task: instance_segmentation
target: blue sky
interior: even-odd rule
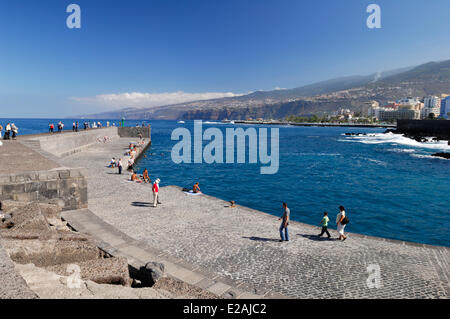
[[[151,105],[179,99],[216,97],[224,93],[229,95],[277,88],[290,88],[345,75],[366,74],[450,58],[450,42],[447,37],[450,30],[450,0],[421,1],[391,0],[302,1],[228,0],[145,1],[93,0],[1,0],[0,8],[0,117],[59,117],[104,111],[124,106],[136,106]],[[66,6],[76,2],[81,8],[82,29],[68,29],[66,25]],[[371,3],[377,3],[382,9],[382,29],[368,29],[366,7]]]

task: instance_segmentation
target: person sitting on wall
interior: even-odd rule
[[[140,180],[136,173],[137,172],[133,172],[133,174],[131,176],[131,181],[134,181],[140,183],[143,181],[141,180]]]
[[[113,157],[111,160],[109,167],[112,168],[116,167],[117,163],[116,165],[116,159]]]
[[[152,183],[152,182],[149,176],[147,168],[146,167],[143,173],[143,179],[145,183]]]
[[[199,182],[198,182],[194,184],[193,188],[193,192],[196,193],[200,193],[201,191],[199,186]]]

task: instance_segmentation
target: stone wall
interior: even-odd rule
[[[0,200],[31,201],[39,201],[55,203],[62,207],[63,210],[72,210],[76,209],[87,208],[88,204],[88,195],[87,182],[82,172],[82,169],[75,169],[59,168],[57,169],[42,171],[34,171],[0,176]]]
[[[78,132],[68,132],[48,134],[43,134],[23,136],[21,139],[28,143],[33,142],[35,147],[39,148],[44,151],[60,157],[67,156],[84,150],[96,144],[106,136],[113,138],[119,137],[117,127],[108,127],[106,128],[93,129],[85,130],[81,130]]]
[[[151,138],[151,130],[150,126],[146,127],[119,127],[118,129],[118,133],[120,137],[139,137],[139,134],[141,134],[143,138]]]
[[[450,138],[450,120],[397,120],[397,132],[406,134],[428,136],[434,136],[444,138]]]

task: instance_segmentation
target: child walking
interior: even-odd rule
[[[321,237],[325,232],[327,235],[329,239],[331,236],[328,231],[328,224],[329,220],[328,213],[326,212],[324,212],[324,216],[321,221],[319,225],[322,225],[322,230],[318,237]]]

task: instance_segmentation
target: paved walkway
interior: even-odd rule
[[[433,247],[420,244],[413,244],[353,234],[344,242],[316,238],[319,228],[295,222],[290,225],[291,242],[287,243],[278,243],[278,221],[276,217],[243,207],[229,208],[224,201],[204,195],[196,196],[185,195],[178,187],[162,187],[161,192],[162,205],[156,208],[150,207],[151,186],[128,182],[129,176],[115,174],[115,170],[105,168],[111,156],[119,157],[124,151],[130,139],[120,139],[112,143],[61,160],[65,166],[88,167],[89,208],[95,215],[143,245],[161,252],[160,257],[176,260],[175,264],[191,264],[197,271],[214,274],[228,281],[229,286],[243,285],[256,288],[253,293],[270,297],[274,294],[297,298],[448,298],[450,291],[450,249],[445,247]],[[371,264],[380,269],[380,287],[370,288],[367,282]],[[164,177],[159,175],[163,186]]]
[[[119,256],[127,258],[130,265],[138,269],[150,261],[163,263],[165,266],[165,271],[168,276],[202,288],[216,295],[224,298],[257,299],[265,297],[248,292],[252,289],[241,284],[234,286],[228,284],[216,274],[204,272],[197,267],[184,262],[179,259],[175,259],[168,256],[163,252],[148,246],[145,242],[138,241],[123,233],[116,228],[106,223],[88,209],[81,210],[69,211],[62,212],[62,216],[69,224],[72,227],[78,231],[92,235],[96,241],[98,246],[104,251],[114,256]]]
[[[0,148],[0,175],[32,171],[39,171],[48,170],[59,167],[60,165],[53,161],[43,156],[29,147],[22,145],[18,140],[2,140],[3,144]]]

